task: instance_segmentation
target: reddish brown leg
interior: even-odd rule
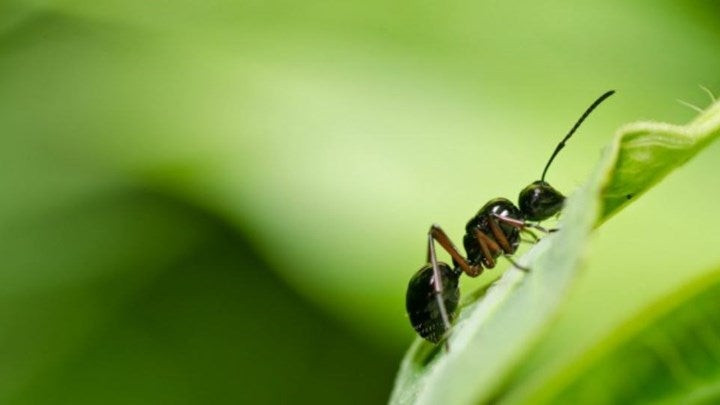
[[[510,254],[514,253],[515,249],[511,246],[506,237],[504,233],[493,216],[488,216],[488,222],[494,237],[499,244],[502,248],[505,253]]]
[[[470,265],[466,259],[461,255],[449,238],[439,226],[433,223],[429,231],[429,236],[441,245],[468,276],[472,277],[476,277],[481,273],[483,269],[481,265]],[[429,261],[430,252],[428,249],[428,259]]]
[[[496,264],[492,256],[492,252],[502,252],[501,247],[485,234],[483,232],[476,228],[475,233],[477,239],[484,254],[488,261],[486,264],[488,268],[494,268],[495,264]],[[531,270],[526,267],[520,265],[512,259],[510,254],[506,253],[502,255],[515,267],[521,270],[527,272]]]
[[[501,251],[500,246],[488,236],[481,231],[475,227],[474,231],[476,239],[478,242],[482,251],[483,255],[486,260],[485,265],[489,268],[495,268],[496,263],[493,257],[493,253]]]
[[[515,267],[528,273],[530,269],[519,264],[511,258],[511,255],[514,251],[508,241],[504,233],[495,220],[496,217],[499,220],[508,220],[508,223],[515,226],[519,224],[523,227],[519,227],[520,231],[531,234],[537,242],[537,236],[533,233],[524,227],[529,225],[526,222],[495,215],[490,217],[488,222],[493,233],[499,244],[502,246],[505,253],[503,256]]]
[[[515,219],[502,216],[495,214],[490,214],[498,220],[508,224],[512,226],[516,227],[521,230],[527,228],[533,228],[538,230],[544,233],[551,233],[559,230],[554,228],[552,229],[548,229],[541,226],[537,224],[522,220]]]

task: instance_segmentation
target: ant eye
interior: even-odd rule
[[[522,190],[519,196],[519,208],[525,215],[528,220],[535,221],[542,221],[554,215],[561,210],[565,197],[559,192],[547,183],[543,181],[536,181],[531,184]]]

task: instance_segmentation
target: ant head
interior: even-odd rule
[[[519,208],[528,220],[535,221],[541,221],[551,217],[560,211],[566,198],[561,193],[544,181],[538,180],[525,187],[520,193],[519,198]]]
[[[594,109],[608,97],[614,94],[614,89],[605,93],[595,100],[556,147],[545,167],[540,180],[533,182],[522,190],[519,196],[519,207],[528,220],[535,221],[542,221],[554,215],[560,211],[565,200],[564,196],[544,180],[548,169],[556,156],[565,145],[565,142],[573,135],[580,125]]]

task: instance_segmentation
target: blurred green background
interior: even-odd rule
[[[720,93],[720,5],[711,1],[500,2],[434,1],[213,1],[194,2],[4,0],[0,5],[0,222],[0,403],[91,403],[384,402],[390,391],[398,362],[414,334],[404,314],[406,280],[423,264],[426,228],[436,221],[459,243],[466,221],[487,200],[500,195],[514,199],[521,188],[537,178],[551,150],[591,101],[608,88],[619,92],[592,116],[550,169],[548,180],[568,193],[582,183],[618,125],[638,119],[659,119],[683,124],[696,114],[675,99],[705,106],[710,102],[698,84]],[[525,374],[539,373],[556,359],[574,355],[651,300],[720,263],[717,205],[720,145],[714,145],[601,228],[587,256],[587,268]],[[476,280],[463,280],[463,291],[473,291],[500,275],[505,265]]]

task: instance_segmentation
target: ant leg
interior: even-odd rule
[[[496,264],[492,253],[497,252],[501,250],[500,246],[494,241],[481,231],[475,227],[474,231],[476,239],[486,260],[484,264],[489,268],[494,268]]]
[[[479,229],[475,229],[476,238],[477,237],[484,254],[489,254],[488,249],[489,248],[496,252],[501,251],[501,247],[481,231]],[[511,254],[506,252],[503,255],[513,266],[521,270],[527,272],[531,270],[524,266],[519,265],[515,260],[511,258]],[[491,268],[494,267],[494,261],[491,256],[487,256],[492,264],[492,266],[487,266]],[[484,246],[485,244],[490,246]]]
[[[529,236],[534,240],[529,242],[533,243],[537,243],[540,240],[536,234],[528,229],[521,229],[520,232]]]
[[[529,223],[523,220],[511,218],[503,216],[493,213],[491,216],[505,223],[520,229],[523,229],[527,227]]]
[[[560,229],[555,228],[551,229],[548,229],[543,227],[538,224],[530,223],[526,223],[526,226],[536,229],[544,233],[550,233],[558,231]]]
[[[500,245],[505,253],[510,254],[514,253],[515,251],[510,244],[507,239],[504,233],[500,228],[498,224],[493,216],[489,216],[488,221],[491,230],[495,239]]]
[[[448,313],[442,295],[442,282],[439,271],[435,246],[435,240],[448,252],[458,266],[460,266],[468,276],[474,277],[480,274],[483,269],[481,265],[470,265],[464,257],[459,253],[457,249],[442,229],[437,225],[433,223],[428,233],[428,243],[427,260],[431,263],[433,270],[433,278],[434,290],[438,307],[445,329],[445,336],[449,333],[451,326]],[[449,352],[449,344],[445,340],[445,347]]]
[[[492,214],[492,218],[493,217],[512,226],[514,226],[520,229],[528,228],[532,228],[545,233],[551,233],[560,230],[556,228],[548,229],[543,227],[538,224],[523,220],[520,220],[506,217],[495,214]]]
[[[503,252],[503,249],[491,238],[482,231],[476,228],[474,228],[475,236],[486,260],[485,265],[490,269],[494,267],[496,263],[494,257],[498,257],[497,252]]]
[[[432,265],[433,271],[433,285],[436,299],[445,330],[448,331],[451,327],[447,310],[442,295],[443,288],[437,261],[436,253],[432,234],[428,234],[428,252],[429,260]]]
[[[513,259],[511,258],[509,254],[505,254],[504,256],[512,265],[520,270],[525,272],[529,272],[530,270],[530,268],[520,265]]]
[[[438,242],[447,252],[468,276],[475,277],[482,273],[483,268],[479,265],[470,265],[466,259],[462,256],[446,234],[437,224],[433,224],[428,233],[429,237]],[[430,258],[430,252],[428,249],[428,258]]]

